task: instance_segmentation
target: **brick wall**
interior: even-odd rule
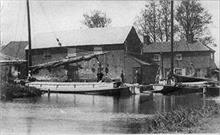
[[[64,58],[68,55],[66,55],[67,51],[66,48],[52,48],[48,49],[40,49],[32,50],[32,65],[36,65],[49,62],[63,59]]]
[[[102,64],[102,72],[106,75],[105,71],[106,67],[107,67],[109,71],[107,75],[108,76],[113,79],[121,79],[120,75],[123,69],[125,76],[125,81],[131,83],[135,82],[132,80],[134,79],[133,74],[133,67],[140,67],[140,66],[137,62],[130,58],[125,56],[125,52],[123,49],[123,45],[119,46],[120,45],[116,45],[119,47],[113,46],[103,47],[103,51],[108,51],[108,53],[104,55],[99,56],[98,58],[99,60]],[[73,67],[79,67],[77,71],[72,71],[68,70],[71,72],[76,72],[73,79],[75,81],[81,81],[85,80],[90,81],[96,81],[97,77],[98,64],[98,60],[94,57],[92,60],[75,63],[69,65]],[[50,49],[52,50],[39,50],[32,53],[33,65],[44,63],[65,58],[67,55],[67,51],[63,47],[60,51],[60,52],[56,50]],[[45,69],[42,71],[35,75],[35,77],[40,78],[46,78],[47,81],[50,78],[54,78],[51,80],[56,80],[60,78],[61,78],[60,81],[64,81],[66,73],[59,68],[55,69],[51,70],[53,71],[44,71],[48,69]],[[81,47],[77,48],[77,55],[87,54],[92,52],[94,46],[92,47],[87,47],[85,48]],[[46,59],[44,53],[48,53],[52,57],[46,57]],[[62,75],[59,74],[64,74]]]
[[[211,59],[211,53],[209,52],[180,52],[182,55],[182,60],[177,60],[176,57],[174,57],[174,67],[177,68],[181,68],[186,70],[186,75],[188,75],[192,72],[192,68],[194,68],[196,71],[195,76],[200,77],[205,77],[207,74],[207,69],[213,67],[214,61],[214,59]],[[156,62],[161,67],[163,67],[163,77],[166,77],[166,75],[165,75],[168,70],[169,68],[170,70],[170,65],[171,57],[169,53],[165,53],[161,54],[161,60]],[[147,58],[153,59],[153,55],[155,54],[144,54],[144,57]],[[175,54],[180,54],[177,52],[173,55],[175,56]],[[192,66],[191,64],[192,62]]]

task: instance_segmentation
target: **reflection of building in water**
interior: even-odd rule
[[[139,96],[137,95],[138,96],[132,95],[134,96],[125,97],[121,98],[123,97],[114,97],[113,104],[113,108],[114,112],[118,112],[133,113],[139,113]]]
[[[156,112],[166,112],[175,109],[179,106],[190,106],[195,105],[202,104],[201,99],[201,95],[197,94],[192,94],[177,96],[165,96],[160,94],[142,95],[135,95],[124,97],[110,97],[106,96],[84,95],[57,95],[51,94],[49,103],[63,106],[63,105],[67,106],[71,106],[80,110],[88,111],[103,112],[124,113],[146,114],[153,114]]]
[[[197,94],[191,94],[175,96],[174,95],[172,96],[165,96],[161,95],[157,94],[159,95],[154,95],[154,98],[153,98],[155,105],[155,111],[162,112],[166,112],[171,110],[176,109],[181,106],[189,106],[200,105],[204,103],[200,101],[203,99],[201,99],[201,95]]]
[[[156,107],[155,109],[156,104],[153,100],[153,94],[149,95],[141,95],[139,99],[139,113],[150,114],[154,114],[156,109]]]
[[[27,135],[31,135],[31,132],[33,123],[34,117],[28,117],[26,118],[27,130]]]

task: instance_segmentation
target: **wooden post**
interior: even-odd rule
[[[171,0],[171,76],[173,76],[174,72],[174,60],[173,47],[174,42],[173,39],[173,0]]]
[[[206,93],[206,86],[203,86],[203,94]]]
[[[48,98],[50,95],[50,89],[48,89]]]
[[[30,11],[29,4],[29,0],[26,1],[27,9],[27,16],[28,30],[28,42],[29,46],[28,51],[28,71],[30,71],[30,75],[32,75],[32,70],[30,68],[32,65],[32,60],[31,51],[32,47],[31,42],[31,26],[30,22],[31,24],[30,19]]]

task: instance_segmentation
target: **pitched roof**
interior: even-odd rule
[[[32,41],[32,47],[33,49],[46,48],[59,47],[58,43],[56,40],[55,33],[59,39],[60,43],[61,41],[62,46],[73,46],[102,45],[121,44],[123,44],[132,28],[134,27],[130,26],[127,26],[125,27],[112,27],[98,28],[94,28],[82,29],[78,30],[64,31],[52,33],[44,33],[35,35]]]
[[[7,46],[2,47],[1,52],[6,55],[17,58],[25,60],[25,49],[27,45],[28,47],[28,42],[26,41],[12,41],[10,42],[6,45]]]
[[[174,51],[177,52],[186,52],[203,51],[215,51],[209,47],[205,45],[200,42],[188,43],[185,41],[175,41],[174,44]],[[144,53],[154,53],[165,52],[169,52],[171,51],[171,47],[170,42],[158,42],[148,45],[145,44],[143,50]]]

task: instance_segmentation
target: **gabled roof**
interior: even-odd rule
[[[174,51],[177,52],[187,52],[204,51],[210,51],[214,52],[214,50],[207,46],[202,44],[201,42],[188,43],[185,41],[175,41],[174,44]],[[154,53],[167,52],[171,52],[171,47],[170,42],[158,42],[148,45],[145,44],[143,50],[144,53]]]
[[[2,53],[9,56],[16,58],[25,60],[25,49],[27,45],[28,47],[28,42],[26,41],[13,41],[9,42],[6,46],[2,47],[1,52]]]
[[[106,45],[119,44],[123,44],[132,28],[134,28],[131,26],[128,26],[124,27],[112,27],[98,28],[94,28],[82,29],[78,30],[64,31],[52,33],[44,33],[35,35],[32,41],[32,48],[35,49],[46,48],[59,47],[58,43],[56,40],[55,34],[58,37],[60,42],[61,42],[62,46],[79,46],[98,45]]]

